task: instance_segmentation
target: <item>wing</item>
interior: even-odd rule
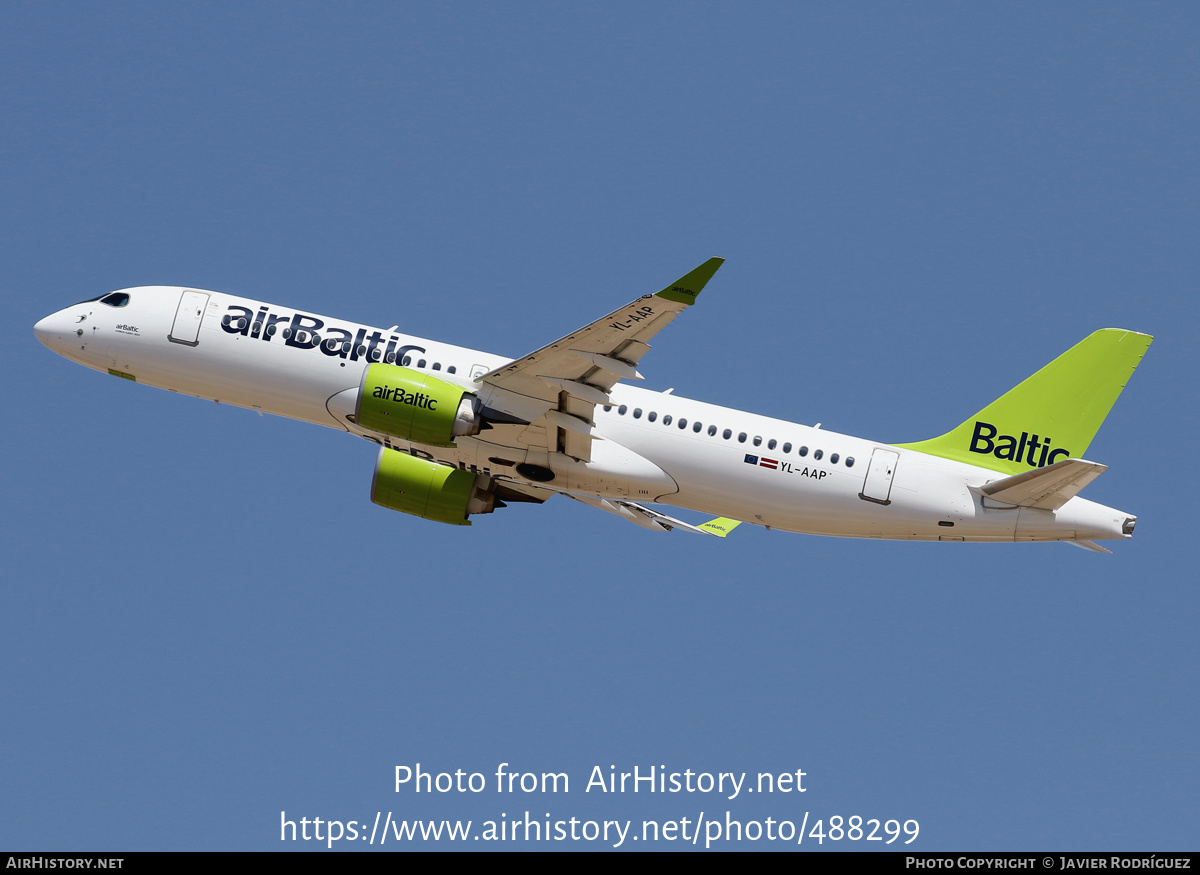
[[[699,525],[692,525],[635,502],[615,499],[605,499],[589,496],[566,493],[560,493],[590,506],[615,514],[643,527],[656,531],[671,531],[677,529],[699,534],[708,534],[723,538],[742,523],[729,518],[717,518]]]
[[[622,499],[597,497],[558,491],[528,484],[519,484],[504,480],[496,480],[495,496],[503,502],[524,502],[543,503],[554,496],[559,495],[616,515],[645,528],[655,531],[667,531],[680,530],[724,538],[741,524],[737,519],[719,517],[695,526],[638,503]]]
[[[515,448],[550,453],[560,452],[582,461],[590,461],[594,405],[608,403],[608,390],[621,379],[642,379],[636,368],[644,354],[651,348],[647,341],[695,302],[696,297],[723,262],[722,258],[712,258],[656,294],[644,296],[565,337],[477,378],[477,393],[488,410],[506,415],[522,425],[503,429],[506,438],[511,435]],[[489,431],[488,442],[494,442],[501,436]]]

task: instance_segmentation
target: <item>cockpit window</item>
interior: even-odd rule
[[[123,307],[128,304],[130,298],[129,294],[122,292],[114,292],[81,301],[74,306],[86,303],[99,302],[115,307]]]

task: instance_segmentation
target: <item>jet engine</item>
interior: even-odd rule
[[[490,513],[505,504],[497,500],[494,481],[489,477],[423,459],[384,447],[378,453],[370,499],[380,506],[440,522],[458,525],[469,525],[468,515]]]
[[[479,398],[461,387],[418,370],[377,362],[366,369],[359,389],[354,419],[360,427],[430,446],[452,446],[455,437],[478,434],[483,426]]]

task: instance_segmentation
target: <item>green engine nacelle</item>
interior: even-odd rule
[[[480,482],[487,484],[490,480],[484,476],[422,459],[388,448],[381,448],[377,459],[370,499],[380,506],[440,522],[458,525],[471,525],[467,517],[472,514],[491,513],[497,505],[495,494],[477,486]]]
[[[358,396],[355,414],[355,422],[363,428],[430,446],[453,446],[454,437],[476,434],[480,431],[481,422],[477,414],[478,400],[473,394],[454,384],[420,371],[388,364],[376,363],[366,368]]]

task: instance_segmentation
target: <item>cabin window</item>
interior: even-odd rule
[[[702,423],[696,421],[693,425],[693,433],[699,433],[702,429]]]
[[[432,367],[433,370],[437,371],[441,370],[441,364],[437,362],[435,362]]]
[[[682,430],[686,428],[688,421],[686,418],[681,418],[678,422],[678,428]]]
[[[636,419],[640,419],[643,412],[641,408],[635,408],[633,411],[633,417]]]
[[[672,415],[668,414],[663,416],[663,425],[670,425],[672,421]]]
[[[753,445],[757,447],[762,444],[762,440],[761,436],[756,435],[753,439]]]
[[[801,446],[798,451],[798,454],[801,458],[807,456],[809,451],[807,446]]]
[[[728,440],[732,437],[732,431],[727,428],[723,430],[722,435],[723,439]]]
[[[426,366],[426,360],[422,359],[418,361],[417,366],[419,368],[425,368]]]
[[[707,432],[709,436],[715,436],[717,433],[717,427],[714,425],[710,425]]]
[[[657,418],[657,412],[653,411],[648,413],[647,418],[649,422],[654,422]]]
[[[617,409],[618,415],[625,415],[628,409],[627,405],[621,404]]]
[[[855,461],[853,457],[846,457],[845,464],[847,468],[853,467]]]
[[[385,358],[385,361],[390,364],[395,362],[395,353],[388,353]]]
[[[738,434],[738,439],[739,443],[743,443],[746,442],[748,435],[744,432]]]
[[[774,439],[769,439],[767,446],[769,450],[774,450],[778,442]]]
[[[819,460],[823,458],[823,449],[818,449],[814,451],[813,456],[814,460]]]
[[[448,367],[447,372],[450,374],[455,374],[456,372],[456,367],[452,365]]]
[[[612,409],[612,405],[604,405],[602,409],[606,412],[610,412]]]
[[[412,360],[410,356],[405,356],[402,361],[402,365],[406,367],[410,365]],[[349,345],[347,343],[344,348],[348,350]]]
[[[785,442],[782,448],[782,452],[785,454],[790,453],[793,445],[789,442]]]
[[[839,454],[835,453],[831,455],[830,460],[831,464],[837,464],[840,458]]]

